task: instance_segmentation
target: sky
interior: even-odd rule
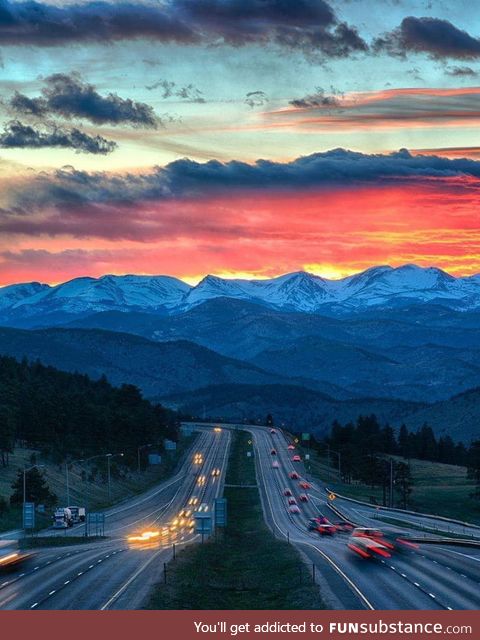
[[[133,273],[174,275],[193,284],[209,273],[226,277],[263,278],[301,270],[337,279],[379,264],[437,266],[458,277],[480,273],[480,133],[480,4],[458,0],[255,0],[61,1],[52,2],[0,0],[0,285],[29,281],[58,283],[78,276]]]

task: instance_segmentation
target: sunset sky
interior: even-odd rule
[[[301,269],[335,279],[379,264],[437,266],[457,276],[480,273],[480,4],[458,0],[188,0],[84,2],[58,0],[50,3],[0,0],[0,186],[0,285],[33,280],[56,283],[83,275],[138,273],[170,274],[194,283],[208,273],[224,276],[267,277]]]

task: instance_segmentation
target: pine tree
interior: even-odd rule
[[[48,506],[54,505],[57,501],[57,496],[51,492],[43,474],[36,467],[27,471],[25,480],[26,494],[26,502],[32,502],[36,504],[44,504]],[[10,504],[19,504],[23,503],[24,472],[20,469],[14,482],[11,486],[14,491],[10,498]]]

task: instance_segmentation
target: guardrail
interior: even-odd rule
[[[427,514],[419,512],[391,507],[387,507],[380,505],[374,505],[370,503],[345,496],[326,487],[325,488],[326,493],[334,493],[338,498],[373,508],[383,511],[411,515],[424,518],[438,520],[459,525],[464,527],[468,527],[480,530],[480,526],[475,524],[432,514]]]

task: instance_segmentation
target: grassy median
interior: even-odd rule
[[[203,544],[192,545],[177,555],[177,559],[167,565],[167,584],[158,584],[148,605],[147,609],[237,609],[321,609],[326,607],[320,597],[318,588],[312,584],[311,575],[295,549],[285,542],[277,540],[265,525],[258,491],[255,476],[254,460],[246,455],[251,448],[248,442],[250,436],[244,431],[233,433],[233,438],[226,481],[225,496],[228,502],[228,525],[222,535]]]

